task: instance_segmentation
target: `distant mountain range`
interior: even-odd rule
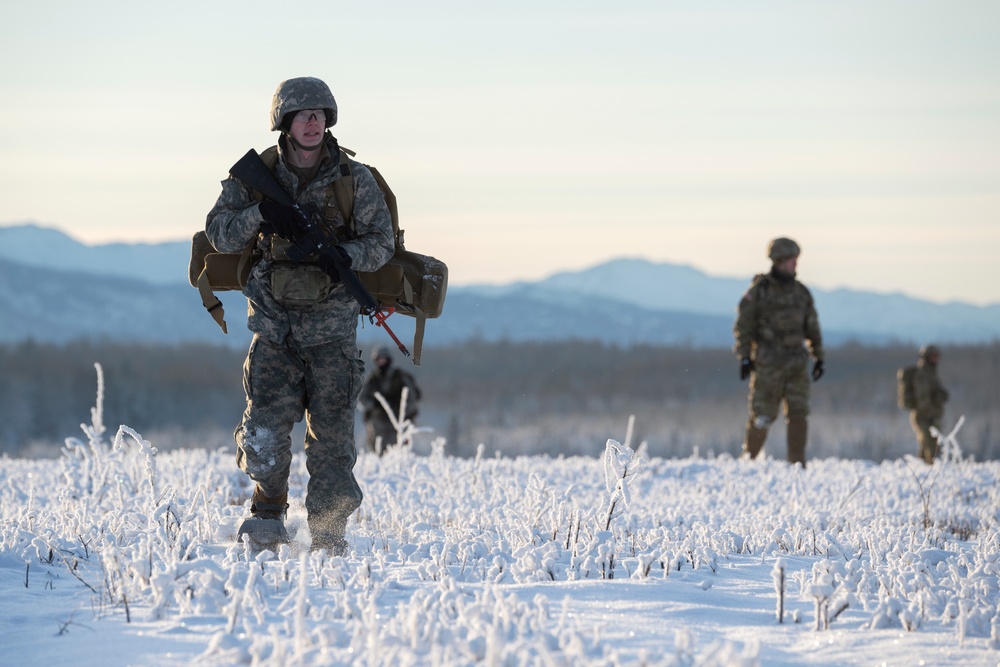
[[[245,346],[250,337],[245,328],[245,300],[237,293],[219,293],[226,307],[230,335],[224,336],[202,307],[198,293],[186,283],[190,243],[83,245],[58,230],[29,224],[0,228],[0,343],[29,339],[62,342],[82,337],[165,343],[201,341]],[[626,345],[640,343],[714,347],[731,345],[735,307],[751,278],[714,278],[691,267],[633,259],[619,259],[579,271],[557,273],[541,281],[492,286],[451,286],[443,316],[428,323],[425,345],[446,344],[470,339],[523,341],[586,339]],[[938,304],[897,294],[888,295],[844,289],[829,291],[812,289],[828,345],[854,341],[871,344],[897,342],[980,343],[1000,340],[1000,304],[981,306],[959,303]],[[397,315],[389,321],[404,342],[412,335],[412,320]],[[359,332],[362,339],[389,340],[368,324]]]
[[[32,224],[0,227],[0,257],[28,266],[140,280],[158,285],[167,285],[187,282],[187,269],[190,252],[190,240],[152,244],[142,243],[137,244],[115,243],[91,246],[83,244],[61,231]]]

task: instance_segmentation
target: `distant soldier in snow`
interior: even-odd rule
[[[283,80],[272,97],[271,130],[280,132],[272,172],[296,202],[296,208],[263,198],[233,177],[222,182],[222,192],[207,218],[206,232],[214,247],[222,252],[239,253],[251,243],[262,258],[254,265],[243,293],[248,299],[248,326],[254,333],[244,366],[245,412],[235,434],[238,466],[256,483],[249,516],[238,531],[259,548],[273,548],[289,539],[284,526],[292,452],[290,435],[294,424],[306,417],[305,454],[309,478],[305,501],[312,548],[345,553],[347,518],[360,506],[364,495],[353,473],[357,455],[354,433],[355,409],[365,370],[355,339],[360,306],[344,287],[329,255],[313,254],[299,260],[286,253],[290,243],[301,231],[304,210],[326,237],[337,240],[334,249],[353,270],[376,271],[394,252],[392,220],[384,198],[368,167],[346,158],[329,130],[337,121],[337,105],[327,83],[312,76]],[[336,208],[329,194],[335,180],[345,177],[345,169],[353,176],[354,202],[350,218]]]
[[[376,394],[383,397],[396,416],[400,409],[403,390],[407,388],[407,397],[404,418],[413,420],[418,412],[417,404],[421,396],[421,392],[412,374],[393,366],[391,351],[384,346],[373,351],[372,358],[374,366],[362,389],[360,400],[367,432],[367,443],[370,450],[381,456],[389,445],[396,444],[397,431]]]
[[[776,238],[769,244],[768,255],[772,262],[770,273],[757,275],[739,303],[737,319],[734,326],[735,352],[739,359],[739,374],[741,381],[750,378],[749,411],[743,450],[751,458],[755,458],[763,447],[769,427],[777,418],[779,407],[783,402],[787,426],[788,461],[805,466],[805,451],[807,442],[810,386],[808,365],[810,356],[815,360],[811,373],[812,381],[818,380],[824,374],[824,354],[818,317],[810,291],[796,279],[797,260],[800,253],[799,246],[790,238]]]
[[[932,464],[937,455],[938,445],[937,439],[931,434],[931,426],[940,432],[945,404],[950,396],[938,377],[937,368],[941,355],[940,349],[935,345],[926,345],[919,350],[919,360],[911,378],[914,407],[910,412],[910,421],[917,438],[921,458],[928,464]]]

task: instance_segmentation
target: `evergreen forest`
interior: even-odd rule
[[[633,442],[646,441],[650,455],[669,457],[739,453],[746,413],[747,383],[738,381],[736,360],[729,349],[642,346],[620,347],[584,341],[538,343],[474,342],[425,350],[420,368],[397,354],[395,362],[413,373],[424,394],[416,424],[426,429],[415,437],[414,448],[426,447],[436,438],[445,437],[447,453],[473,457],[481,447],[485,453],[512,456],[532,454],[600,456],[608,438],[624,439],[629,416],[635,415]],[[60,345],[29,341],[0,347],[0,452],[12,456],[55,456],[66,437],[81,437],[80,424],[89,422],[97,391],[96,363],[104,370],[103,421],[111,432],[123,423],[137,430],[163,451],[180,447],[232,447],[232,434],[244,407],[242,376],[243,350],[198,344],[171,346],[84,341]],[[907,415],[896,406],[896,369],[916,362],[917,351],[909,346],[842,345],[827,350],[827,373],[812,388],[808,457],[862,458],[878,461],[917,452]],[[964,454],[977,460],[1000,459],[1000,344],[944,347],[939,373],[951,396],[943,427],[951,429],[962,415],[965,419],[958,437]],[[777,458],[784,458],[783,423],[773,426],[764,452]],[[363,429],[359,421],[358,438],[363,448]]]

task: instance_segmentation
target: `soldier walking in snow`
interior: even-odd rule
[[[926,345],[920,349],[918,362],[911,376],[913,407],[910,411],[910,421],[917,438],[921,458],[928,464],[932,464],[937,455],[938,445],[937,439],[931,432],[932,426],[940,432],[944,408],[949,396],[938,376],[937,367],[941,356],[940,349],[934,345]]]
[[[357,454],[354,436],[354,413],[363,378],[364,365],[355,341],[360,306],[344,287],[329,254],[315,253],[295,262],[286,252],[301,230],[305,213],[328,239],[335,239],[339,263],[355,270],[375,271],[391,257],[394,247],[392,223],[385,200],[369,169],[343,155],[329,129],[337,120],[337,105],[328,86],[318,78],[304,77],[283,81],[274,93],[270,114],[272,131],[280,131],[272,172],[296,203],[295,208],[263,198],[233,177],[222,182],[222,193],[207,218],[206,233],[220,252],[237,253],[253,243],[262,258],[254,265],[243,293],[248,297],[248,325],[254,334],[244,366],[245,412],[235,433],[238,466],[256,483],[250,513],[240,529],[256,547],[271,548],[289,540],[283,522],[287,505],[293,424],[306,416],[305,454],[309,479],[305,502],[313,549],[326,548],[338,554],[346,550],[345,530],[348,518],[361,504],[363,493],[353,474]],[[346,219],[331,196],[334,181],[353,176],[353,215]]]
[[[807,442],[810,386],[808,365],[810,354],[815,361],[811,373],[812,381],[818,380],[824,374],[824,354],[818,318],[810,292],[796,277],[797,259],[800,253],[799,246],[790,238],[776,238],[769,244],[768,255],[772,262],[770,273],[757,275],[739,303],[737,319],[734,326],[735,352],[739,359],[739,373],[741,381],[750,378],[749,411],[743,450],[751,458],[755,458],[763,447],[769,427],[776,420],[779,408],[783,402],[787,426],[788,461],[805,466],[805,451]]]
[[[372,359],[375,364],[362,389],[360,400],[366,426],[367,443],[370,450],[381,456],[387,447],[397,443],[397,430],[382,404],[375,395],[380,394],[394,412],[393,416],[399,421],[398,413],[401,406],[403,389],[407,389],[407,395],[404,418],[412,420],[418,413],[417,403],[421,397],[421,392],[412,374],[393,366],[391,352],[386,346],[373,351]]]

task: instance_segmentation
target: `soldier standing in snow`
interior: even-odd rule
[[[293,424],[306,416],[305,454],[309,479],[305,502],[313,549],[324,548],[340,554],[346,550],[345,530],[348,518],[360,505],[364,495],[352,472],[357,454],[354,437],[354,413],[365,370],[355,340],[360,307],[341,283],[329,257],[310,255],[298,263],[284,255],[303,222],[301,211],[317,211],[312,217],[326,234],[337,236],[336,252],[354,270],[375,271],[392,256],[394,245],[390,212],[369,169],[345,157],[328,128],[337,122],[337,106],[329,87],[318,78],[300,77],[281,82],[274,93],[270,115],[272,131],[280,131],[273,173],[296,202],[296,209],[264,199],[232,177],[222,182],[222,193],[207,218],[206,233],[218,251],[234,253],[254,243],[262,258],[254,266],[244,291],[248,299],[248,325],[254,334],[244,366],[245,412],[235,433],[238,466],[256,483],[249,517],[239,529],[258,548],[271,548],[289,540],[283,522],[287,504]],[[348,169],[354,180],[353,224],[345,219],[330,196],[333,182],[345,176]]]
[[[405,419],[413,419],[418,413],[417,403],[421,397],[421,392],[412,374],[392,365],[392,352],[386,347],[375,349],[371,357],[375,365],[365,382],[360,399],[367,431],[367,443],[370,450],[381,456],[389,445],[396,444],[397,431],[381,403],[376,397],[376,393],[380,394],[395,412],[399,412],[403,390],[407,388],[407,398],[405,412]]]
[[[784,403],[787,426],[788,461],[805,466],[805,451],[807,442],[810,386],[808,365],[810,354],[815,360],[811,373],[814,382],[824,374],[824,354],[818,318],[810,291],[796,277],[797,259],[800,253],[799,246],[790,238],[776,238],[769,244],[768,255],[773,264],[769,274],[758,274],[740,301],[734,331],[735,343],[734,350],[739,359],[739,373],[741,381],[750,378],[749,413],[743,449],[750,458],[755,458],[763,447],[770,425],[776,420],[780,404]]]
[[[938,445],[937,438],[932,435],[931,426],[940,432],[945,402],[950,396],[938,377],[937,366],[941,356],[940,349],[934,345],[926,345],[920,349],[918,363],[912,375],[912,388],[915,407],[910,412],[910,421],[917,438],[921,458],[928,464],[932,464],[937,454]]]

